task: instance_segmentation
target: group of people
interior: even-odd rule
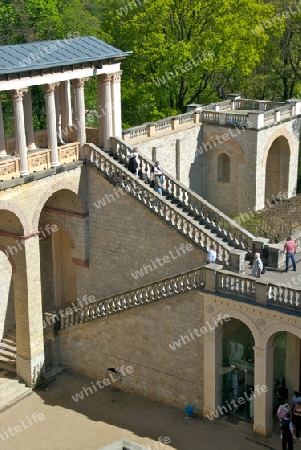
[[[159,165],[159,161],[156,161],[153,167],[151,168],[149,176],[147,180],[159,195],[162,195],[163,181],[163,174],[161,169]],[[296,262],[295,258],[296,250],[296,244],[291,237],[287,237],[286,242],[284,246],[284,251],[286,254],[286,267],[285,271],[288,272],[289,268],[289,260],[291,260],[293,266],[293,270],[296,271]],[[130,158],[128,164],[128,170],[136,176],[142,178],[142,172],[139,168],[138,148],[135,146],[130,154]],[[264,274],[265,270],[263,263],[260,256],[260,253],[256,252],[254,255],[252,266],[252,276],[259,278]],[[212,244],[208,252],[207,257],[207,263],[214,263],[219,260],[216,250],[217,248],[216,244]]]
[[[282,441],[282,450],[293,450],[293,442],[299,439],[301,442],[301,397],[298,391],[294,391],[294,395],[292,398],[292,407],[287,403],[280,405],[277,411],[277,416],[279,420],[280,426],[280,437]]]
[[[163,186],[163,174],[161,169],[159,165],[159,161],[156,161],[154,165],[150,171],[149,177],[147,180],[159,195],[163,194],[162,190]],[[139,170],[139,162],[138,151],[137,147],[134,147],[132,153],[131,151],[130,158],[128,164],[128,170],[132,173],[137,177],[142,177],[142,171]]]
[[[293,271],[296,271],[296,262],[295,258],[296,250],[296,245],[295,240],[294,242],[290,236],[286,238],[286,242],[284,246],[284,251],[286,254],[286,267],[285,272],[288,272],[289,268],[289,264],[290,260],[291,260],[293,268]],[[259,278],[264,272],[264,268],[263,263],[260,256],[260,253],[255,253],[254,256],[252,267],[252,276]]]

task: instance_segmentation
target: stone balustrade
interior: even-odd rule
[[[217,234],[220,239],[226,241],[231,246],[249,253],[253,250],[253,242],[257,238],[250,233],[201,197],[171,176],[167,172],[163,171],[164,177],[164,188],[174,197],[178,200],[178,202],[185,205],[185,211],[191,216],[196,217],[200,224],[210,229]],[[113,153],[114,157],[123,163],[128,160],[132,148],[124,141],[118,138],[113,137],[111,138]],[[149,173],[150,169],[154,163],[146,158],[139,155],[141,173]]]
[[[196,289],[211,293],[221,293],[248,303],[253,302],[263,307],[268,307],[272,305],[277,308],[290,310],[290,314],[295,311],[298,315],[301,310],[301,290],[292,289],[284,285],[277,285],[266,280],[237,274],[222,269],[222,266],[215,264],[202,266],[184,273],[118,294],[102,299],[93,301],[82,307],[67,308],[65,312],[50,312],[44,313],[45,322],[47,326],[45,332],[50,333],[50,328],[63,330],[81,324],[145,305]]]
[[[158,282],[151,283],[150,285],[144,286],[119,294],[103,299],[95,301],[89,304],[79,308],[74,308],[66,314],[60,314],[60,328],[65,329],[73,326],[77,324],[82,324],[98,318],[107,317],[114,314],[148,304],[163,299],[195,289],[199,289],[203,284],[203,277],[204,273],[203,268],[197,268],[186,273],[177,275]]]
[[[51,152],[49,148],[42,149],[41,148],[34,150],[29,150],[27,154],[28,169],[30,173],[42,171],[51,168]],[[14,179],[20,177],[20,158],[16,155],[10,155],[0,158],[0,181],[4,181]],[[71,142],[73,143],[64,144],[58,147],[59,163],[64,164],[79,160],[79,142]],[[42,132],[39,137],[42,142]]]
[[[179,131],[186,128],[194,126],[199,123],[200,119],[200,115],[198,111],[196,112],[190,112],[159,120],[155,122],[145,123],[140,126],[136,126],[129,129],[123,131],[123,139],[135,144],[141,141],[147,140],[149,138],[153,138],[160,137],[175,131]]]
[[[201,123],[212,123],[220,125],[244,127],[245,126],[249,129],[257,129],[257,130],[270,125],[275,124],[300,114],[301,110],[301,101],[291,102],[275,102],[243,99],[239,99],[222,106],[222,108],[216,103],[208,105],[203,108],[200,119]]]
[[[164,173],[164,187],[172,197],[176,199],[176,203],[174,204],[168,201],[168,197],[161,196],[156,192],[147,184],[140,180],[131,173],[120,163],[99,148],[92,144],[86,144],[86,157],[87,163],[95,166],[112,182],[124,188],[128,193],[134,197],[149,209],[155,211],[159,217],[190,239],[194,243],[207,252],[213,242],[218,243],[219,256],[225,266],[234,271],[239,271],[241,267],[241,262],[245,257],[245,251],[239,256],[230,245],[221,239],[217,239],[215,234],[206,228],[204,224],[211,224],[218,230],[223,230],[228,233],[228,239],[234,242],[237,238],[237,242],[243,243],[242,235],[237,234],[235,227],[231,228],[226,219],[224,227],[222,224],[222,218],[223,214],[216,210],[220,216],[214,215],[212,209],[208,203],[208,210],[205,204],[194,201],[194,193],[169,176]],[[181,202],[188,206],[190,211],[198,215],[198,221],[181,211],[178,207]],[[129,150],[125,143],[121,141],[122,147],[118,147],[117,154],[113,153],[115,157],[120,154],[121,161],[126,160],[125,153]],[[144,172],[150,169],[152,163],[144,159],[140,163]],[[112,138],[116,145],[120,141],[116,138]],[[205,222],[201,225],[199,221]]]

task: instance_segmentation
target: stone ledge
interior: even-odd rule
[[[86,163],[83,161],[75,161],[77,162],[68,163],[54,168],[48,169],[42,172],[35,172],[26,176],[19,178],[3,181],[0,182],[0,191],[12,188],[35,181],[51,176],[64,172],[72,170],[76,168],[84,165]]]

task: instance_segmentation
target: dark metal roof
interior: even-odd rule
[[[104,42],[93,36],[84,37],[68,38],[61,40],[42,41],[22,44],[12,45],[0,46],[0,74],[10,74],[18,72],[48,69],[57,67],[70,66],[92,62],[119,59],[127,56],[132,52],[124,52]]]

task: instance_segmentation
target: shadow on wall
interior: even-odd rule
[[[198,149],[202,149],[203,135],[203,127],[200,127],[199,133],[197,138],[195,155],[194,160],[190,166],[189,177],[189,188],[200,196],[205,197],[206,193],[204,189],[204,175],[202,165],[201,166],[202,156],[201,151],[197,151]]]

